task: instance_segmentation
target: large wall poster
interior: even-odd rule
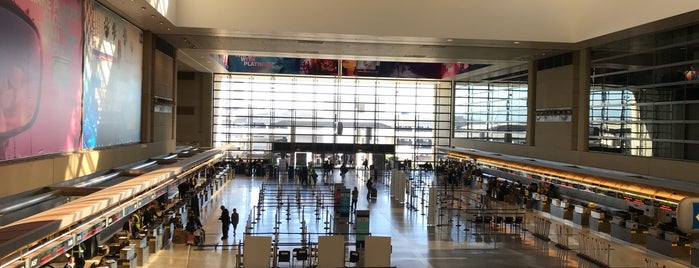
[[[82,61],[82,0],[45,0],[41,1],[23,0],[10,1],[2,0],[0,4],[0,68],[0,160],[16,159],[40,155],[75,151],[79,150],[81,88],[80,77]]]
[[[99,4],[95,3],[88,17],[86,48],[83,77],[84,81],[83,120],[83,136],[82,147],[86,149],[136,143],[140,141],[142,72],[143,42],[143,35],[141,30]]]

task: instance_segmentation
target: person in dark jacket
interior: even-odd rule
[[[236,231],[238,223],[239,223],[239,215],[237,212],[236,208],[233,208],[233,212],[231,214],[231,223],[233,227],[234,237],[236,232]]]
[[[223,205],[219,208],[221,209],[221,214],[219,218],[220,221],[221,219],[222,225],[222,238],[220,239],[224,240],[228,238],[228,232],[231,222],[229,211]]]

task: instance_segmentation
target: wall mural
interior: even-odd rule
[[[14,1],[0,1],[0,34],[3,40],[0,44],[0,161],[55,153],[75,151],[79,148],[81,88],[80,78],[82,59],[82,5],[80,0],[47,0],[41,1],[18,0]]]
[[[141,30],[124,20],[118,15],[95,3],[88,19],[86,34],[86,48],[83,78],[85,87],[83,109],[83,136],[82,147],[88,149],[140,142],[141,103],[143,35]]]

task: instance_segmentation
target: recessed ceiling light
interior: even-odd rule
[[[452,42],[454,40],[450,38],[451,39],[447,39],[448,42]]]
[[[141,10],[144,11],[147,9],[145,7],[141,7]]]
[[[159,22],[161,25],[164,24],[162,21]]]
[[[170,31],[172,29],[169,27],[167,27],[167,30]]]
[[[512,42],[515,44],[519,44],[521,42],[517,41]]]

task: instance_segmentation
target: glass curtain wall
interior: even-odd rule
[[[699,61],[699,25],[661,33],[624,40],[592,48],[591,61],[592,70],[590,94],[589,147],[590,151],[599,151],[638,156],[657,157],[692,160],[699,160]]]
[[[482,83],[460,82],[455,83],[454,114],[454,137],[468,139],[517,144],[524,144],[526,140],[527,106],[527,99],[528,85],[525,78],[523,82],[512,82]]]
[[[272,144],[276,142],[289,143],[364,144],[395,144],[395,157],[399,160],[434,161],[434,145],[449,145],[451,83],[428,80],[404,80],[270,75],[242,75],[217,74],[214,78],[213,132],[214,146],[233,143],[233,156],[245,158],[262,158],[272,153]],[[342,133],[338,134],[338,124],[342,124]]]

